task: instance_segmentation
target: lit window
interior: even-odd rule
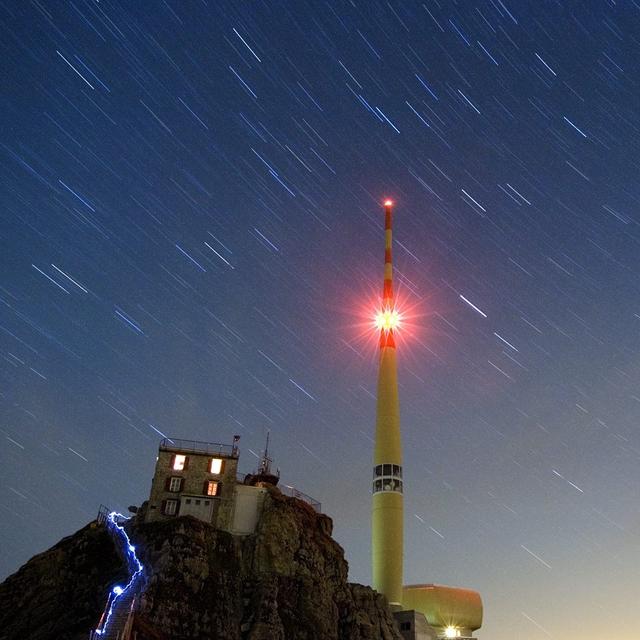
[[[211,460],[210,467],[210,473],[215,474],[220,474],[222,471],[223,460],[218,458],[214,458]]]
[[[167,515],[175,515],[177,510],[178,501],[176,500],[167,500],[165,504],[165,508],[164,513]]]
[[[185,465],[186,461],[186,457],[185,455],[177,454],[175,457],[173,465],[173,470],[177,470],[180,471],[184,470]]]
[[[215,481],[207,481],[206,486],[206,495],[211,496],[216,496],[218,495],[218,491],[219,483]]]
[[[458,629],[457,629],[453,626],[449,626],[445,628],[445,637],[448,638],[453,638],[460,637],[460,633]]]
[[[169,491],[172,492],[178,492],[181,490],[182,482],[182,478],[178,477],[172,477],[170,478],[169,487]]]

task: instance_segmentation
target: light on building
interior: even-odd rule
[[[211,461],[210,468],[210,472],[214,474],[220,474],[222,469],[222,459],[214,458]]]
[[[184,468],[186,460],[186,456],[185,455],[177,454],[175,457],[173,467],[174,470],[182,471]]]
[[[445,638],[453,638],[460,637],[460,633],[458,629],[453,626],[449,626],[445,628]]]

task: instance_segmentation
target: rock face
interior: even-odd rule
[[[104,529],[92,523],[71,536],[63,539],[49,550],[34,557],[16,573],[0,584],[0,640],[54,640],[88,640],[88,630],[94,626],[101,613],[112,585],[126,578],[127,572],[117,553],[111,538]]]
[[[189,517],[148,524],[129,523],[128,530],[145,570],[145,586],[138,602],[136,620],[137,640],[179,639],[208,640],[402,640],[384,599],[368,587],[347,583],[347,565],[341,548],[331,537],[332,521],[301,501],[270,491],[255,535],[238,537]],[[86,638],[99,619],[110,586],[122,578],[122,564],[107,534],[91,525],[32,560],[0,586],[0,638],[67,639]],[[69,590],[53,599],[58,577],[54,573],[44,586],[41,581],[52,561],[46,559],[63,545],[66,553],[55,561],[68,574]],[[82,604],[73,615],[68,607],[81,595]],[[93,540],[97,557],[91,558],[89,539]],[[31,614],[43,604],[41,615]],[[56,628],[49,626],[53,618],[59,622]],[[28,599],[18,591],[27,589]]]

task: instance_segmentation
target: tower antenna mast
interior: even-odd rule
[[[399,323],[399,316],[395,306],[393,285],[392,242],[392,224],[393,202],[387,199],[384,203],[385,219],[385,252],[382,300],[376,324],[380,330],[379,346],[380,350],[377,394],[375,447],[373,465],[372,508],[372,582],[375,589],[386,596],[392,608],[400,609],[402,605],[403,559],[403,490],[402,459],[395,333]]]

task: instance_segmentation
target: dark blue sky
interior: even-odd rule
[[[100,502],[121,509],[146,499],[160,434],[223,442],[241,434],[241,469],[251,471],[268,429],[282,479],[321,500],[350,563],[352,580],[369,582],[369,488],[375,403],[376,339],[370,325],[383,275],[382,198],[394,197],[397,283],[410,320],[399,346],[406,485],[406,582],[436,582],[477,588],[485,598],[485,636],[496,640],[565,637],[598,638],[605,620],[625,640],[636,635],[640,514],[639,217],[640,4],[633,2],[229,2],[0,2],[2,62],[0,149],[0,438],[1,576],[93,518]]]

